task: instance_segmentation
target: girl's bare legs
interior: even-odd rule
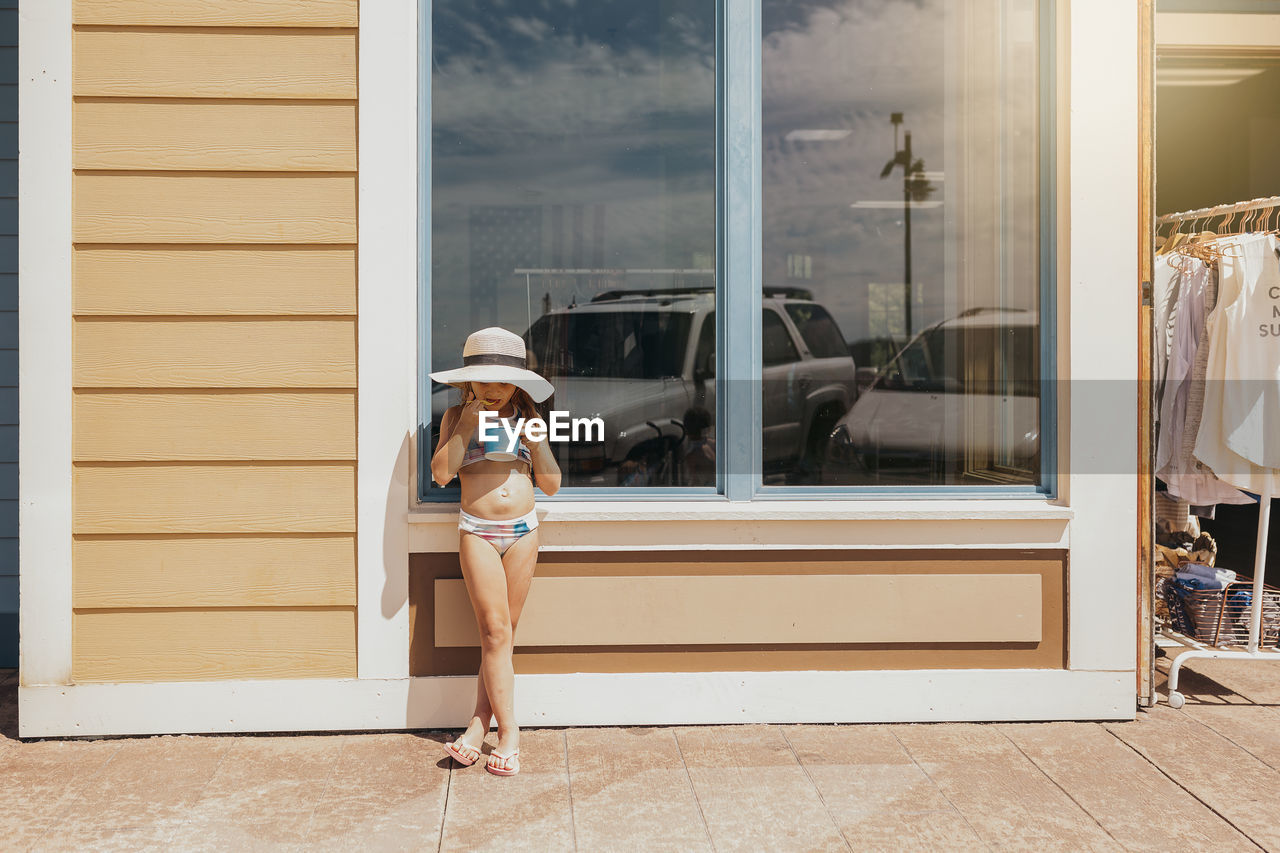
[[[474,714],[461,739],[466,743],[477,747],[481,744],[493,717],[497,718],[499,738],[497,749],[506,755],[519,746],[519,730],[514,720],[513,671],[511,659],[514,632],[527,596],[536,565],[538,550],[538,533],[537,529],[524,536],[500,557],[491,544],[472,534],[463,533],[460,542],[460,559],[481,635],[481,664],[477,687],[477,699]]]

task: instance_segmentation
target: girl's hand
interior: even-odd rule
[[[541,438],[537,439],[533,438],[530,431],[530,424],[526,422],[521,431],[521,439],[529,446],[531,451],[533,451],[541,447],[548,445],[548,434],[544,433]]]
[[[468,436],[478,427],[479,419],[479,413],[485,409],[484,400],[472,400],[462,406],[459,415],[457,431]]]

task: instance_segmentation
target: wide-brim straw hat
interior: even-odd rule
[[[463,349],[463,367],[430,373],[430,378],[438,382],[454,385],[470,382],[503,382],[512,384],[527,392],[535,402],[542,402],[554,392],[553,386],[543,377],[528,369],[525,343],[521,337],[501,327],[490,327],[473,332],[466,340]]]

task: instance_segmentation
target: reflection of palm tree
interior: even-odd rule
[[[926,176],[923,159],[912,157],[912,137],[910,131],[905,132],[903,148],[898,147],[898,131],[903,122],[904,113],[891,113],[890,120],[894,127],[894,156],[884,167],[880,174],[881,180],[889,177],[897,166],[903,167],[904,216],[904,310],[905,332],[908,338],[912,335],[912,263],[911,240],[911,204],[926,201],[935,189]]]

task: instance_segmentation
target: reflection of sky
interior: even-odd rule
[[[457,364],[463,339],[474,326],[498,322],[518,332],[541,313],[545,294],[556,309],[606,288],[704,284],[705,279],[514,276],[515,267],[689,268],[707,266],[715,250],[714,53],[714,0],[637,3],[620,0],[435,0],[433,21],[432,162],[433,365]],[[901,209],[854,209],[853,202],[902,200],[902,169],[883,181],[878,174],[895,151],[890,112],[902,112],[925,170],[941,174],[930,200],[954,203],[960,105],[946,101],[959,64],[955,43],[965,4],[940,0],[764,0],[764,282],[785,285],[788,252],[811,257],[813,278],[792,283],[811,287],[851,341],[868,334],[868,285],[902,282],[904,229]],[[966,307],[945,274],[945,208],[912,210],[916,329]],[[1010,270],[1013,307],[1026,307],[1036,286],[1029,271]],[[799,129],[847,129],[842,140],[789,143],[785,135]],[[1030,244],[1034,222],[1011,221],[1006,239]],[[1005,123],[1029,125],[1033,116],[1010,114]]]
[[[474,323],[499,322],[518,332],[541,313],[544,293],[556,309],[607,287],[672,285],[670,280],[532,276],[529,282],[508,272],[516,267],[629,268],[688,268],[705,263],[715,252],[714,2],[631,3],[620,0],[547,0],[538,4],[480,0],[436,0],[433,27],[433,364],[457,363],[462,341]],[[490,212],[502,208],[525,208],[521,226]],[[497,299],[497,313],[475,312],[472,303]]]

